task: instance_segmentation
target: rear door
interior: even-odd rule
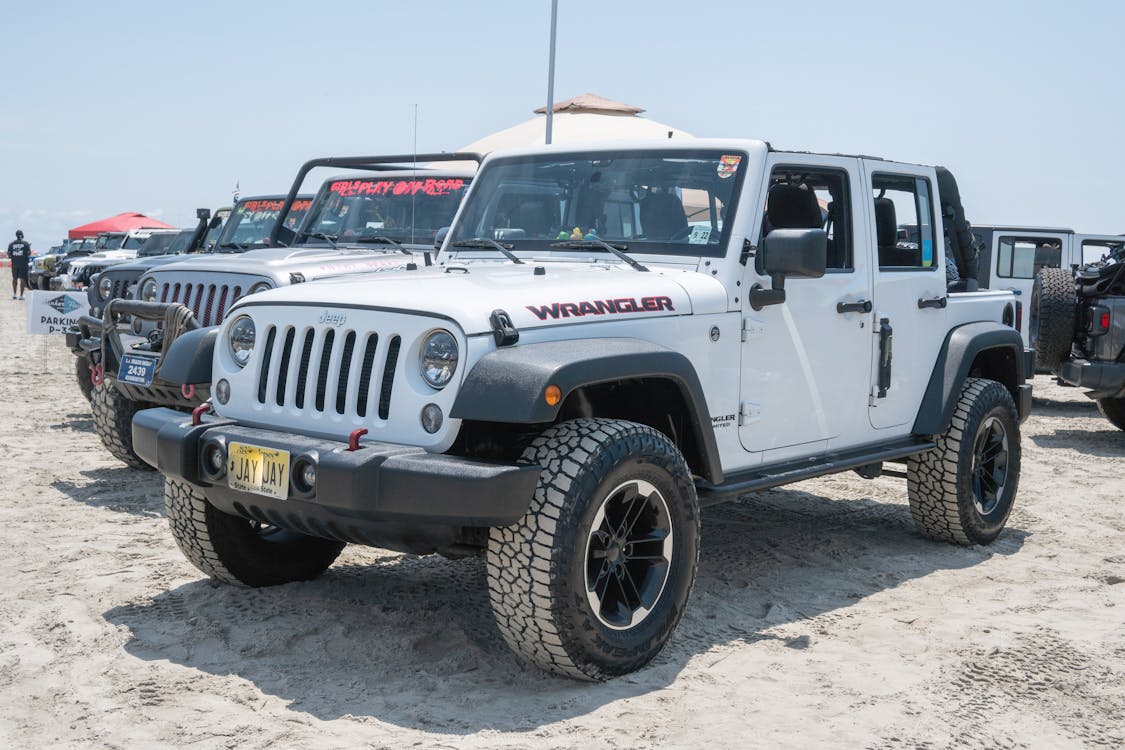
[[[1023,305],[1026,313],[1022,316],[1021,331],[1024,341],[1028,342],[1028,326],[1029,316],[1026,311],[1031,303],[1031,293],[1035,276],[1042,267],[1061,268],[1066,259],[1069,266],[1069,245],[1071,237],[1068,233],[1058,232],[1024,231],[1016,229],[1003,229],[994,232],[992,249],[992,288],[1012,291]]]
[[[944,337],[946,325],[945,306],[947,300],[944,243],[938,229],[935,180],[932,169],[919,166],[864,160],[865,188],[862,198],[873,229],[869,251],[874,263],[874,341],[868,408],[870,424],[882,432],[880,437],[890,438],[910,431]],[[917,225],[917,241],[897,241],[896,226]]]

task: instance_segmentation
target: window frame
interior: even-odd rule
[[[826,266],[824,274],[843,274],[856,272],[855,233],[854,229],[855,218],[852,208],[850,176],[849,172],[845,167],[802,163],[784,163],[778,162],[771,167],[766,181],[765,191],[761,201],[761,220],[758,226],[758,237],[756,245],[760,247],[765,237],[762,232],[767,211],[766,201],[776,173],[781,172],[798,172],[806,174],[831,174],[840,176],[844,202],[844,214],[847,218],[846,226],[847,232],[847,260],[850,265],[840,268]],[[755,259],[755,270],[761,275],[765,274],[762,264],[762,254],[758,253]]]
[[[1031,276],[1017,276],[1012,273],[1015,257],[1015,243],[1024,242],[1029,244],[1038,245],[1048,242],[1059,243],[1059,265],[1051,267],[1062,268],[1064,260],[1063,255],[1063,240],[1057,237],[1051,237],[1043,236],[1035,237],[1027,235],[1008,234],[1000,233],[996,239],[996,274],[997,278],[1029,281],[1035,278],[1035,270],[1034,253],[1032,265],[1033,272]],[[1002,256],[1001,249],[1006,239],[1012,241],[1012,251],[1009,257],[1008,273],[1003,273],[1000,264]]]
[[[940,264],[938,260],[939,254],[939,244],[936,237],[937,226],[933,185],[928,176],[905,172],[894,172],[886,170],[872,172],[870,176],[871,198],[871,208],[874,212],[875,182],[880,177],[887,177],[899,179],[909,179],[915,186],[914,198],[915,216],[918,221],[919,231],[919,257],[921,258],[922,241],[921,230],[922,226],[921,219],[923,213],[920,209],[917,186],[920,181],[925,184],[929,206],[929,215],[933,249],[933,261],[930,266],[883,266],[879,261],[878,234],[876,224],[872,223],[874,266],[880,273],[921,272],[934,272],[940,267],[944,267],[944,256]],[[940,251],[944,255],[944,233]],[[897,216],[896,218],[896,238],[897,236]]]

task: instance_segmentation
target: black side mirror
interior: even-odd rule
[[[444,242],[444,241],[450,230],[450,227],[442,227],[435,232],[434,243],[434,247],[435,251],[439,251]]]
[[[756,283],[750,290],[749,299],[752,308],[756,310],[766,306],[783,303],[786,298],[784,286],[786,276],[820,278],[825,274],[827,258],[827,234],[821,229],[774,229],[763,239],[761,249],[763,268],[771,277],[773,287],[769,290]]]

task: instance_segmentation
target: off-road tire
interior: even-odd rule
[[[1033,285],[1029,314],[1029,341],[1035,352],[1037,371],[1055,372],[1061,362],[1071,355],[1076,323],[1076,301],[1073,276],[1068,270],[1059,268],[1042,268],[1036,276]]]
[[[1010,392],[999,382],[980,378],[967,378],[963,386],[950,425],[945,432],[937,437],[935,448],[908,459],[907,482],[910,508],[915,524],[922,535],[931,539],[964,545],[991,543],[1003,530],[1017,492],[1021,457],[1018,413]],[[979,441],[993,435],[996,429],[1002,429],[1007,443],[1004,459],[1004,480],[991,508],[974,487],[974,471],[977,467]],[[977,507],[979,498],[985,507]]]
[[[89,358],[85,355],[80,355],[75,357],[75,374],[78,385],[83,395],[89,403],[92,399],[92,394],[94,389],[94,385],[92,381]]]
[[[108,379],[93,388],[91,398],[94,428],[106,449],[115,457],[129,466],[136,469],[149,470],[153,469],[134,452],[132,434],[132,420],[135,413],[140,410],[150,408],[150,404],[134,401],[121,394]]]
[[[549,427],[524,450],[521,461],[543,467],[528,513],[514,525],[491,529],[487,555],[487,574],[491,606],[502,637],[520,657],[548,671],[581,679],[599,680],[634,671],[650,661],[665,645],[683,614],[695,579],[699,548],[699,520],[698,503],[691,475],[682,454],[665,435],[647,426],[621,420],[579,419]],[[666,515],[669,532],[661,543],[665,553],[659,587],[645,586],[645,577],[635,591],[656,592],[646,616],[621,628],[608,627],[587,594],[588,567],[595,536],[594,522],[604,513],[602,523],[609,522],[608,508],[613,497],[625,497],[622,487],[634,486],[636,499],[643,484],[655,489]],[[648,515],[651,509],[643,503],[636,516]],[[626,518],[635,506],[627,505]],[[606,587],[614,579],[606,575]]]
[[[207,576],[232,584],[253,587],[262,587],[315,579],[330,567],[345,546],[344,542],[314,537],[275,527],[266,527],[241,517],[228,514],[216,509],[198,489],[186,482],[165,479],[165,501],[166,513],[174,539],[183,553],[192,564]]]
[[[1098,409],[1106,419],[1117,428],[1125,431],[1125,398],[1106,398],[1097,400]]]

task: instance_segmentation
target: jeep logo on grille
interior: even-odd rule
[[[346,321],[346,315],[325,310],[318,319],[318,323],[338,327],[343,325]]]

